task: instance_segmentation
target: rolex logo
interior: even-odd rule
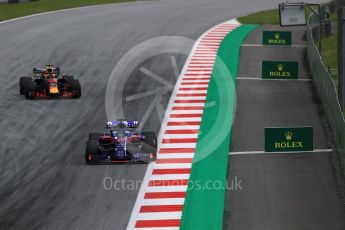
[[[270,72],[269,70],[269,75],[267,76],[272,77],[278,77],[283,79],[287,79],[287,78],[291,77],[291,72],[287,71],[284,71],[285,68],[283,64],[278,64],[274,66],[272,66],[272,70]]]
[[[280,38],[280,34],[279,33],[275,33],[274,35],[275,39],[279,40],[278,39]]]
[[[278,64],[277,67],[278,71],[283,71],[284,67],[284,65],[282,64]]]
[[[287,141],[290,141],[292,139],[293,133],[291,132],[285,132],[285,134],[284,134]]]

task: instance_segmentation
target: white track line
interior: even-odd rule
[[[175,110],[170,114],[202,114],[203,110]]]
[[[191,168],[192,163],[183,163],[185,164],[180,163],[178,164],[156,164],[154,168],[157,169],[166,169],[177,168],[175,169],[184,168]],[[171,157],[174,158],[183,158],[181,157]]]
[[[178,134],[165,134],[164,137],[167,138],[171,138],[169,139],[176,138],[174,139],[183,138],[197,138],[198,136],[198,135],[196,132],[195,134],[193,133],[191,134],[182,134],[184,135]]]
[[[155,212],[151,213],[139,213],[138,220],[151,220],[168,219],[180,219],[182,214],[182,212]]]
[[[195,154],[193,153],[172,153],[168,154],[159,154],[159,158],[162,159],[180,158],[193,158]]]
[[[158,228],[156,229],[158,230],[179,230],[179,227],[160,227]],[[152,230],[152,228],[137,228],[135,229],[142,230]]]
[[[200,107],[204,107],[205,103],[174,103],[173,106],[177,108],[178,107],[188,107],[193,106]],[[171,121],[170,118],[169,121]]]
[[[274,152],[256,151],[252,151],[234,152],[230,152],[229,155],[247,155],[264,154],[280,154],[297,153],[328,153],[333,151],[333,149],[316,149],[312,151],[300,151],[278,152]]]
[[[313,81],[313,79],[302,78],[296,79],[267,79],[251,77],[238,77],[237,80],[249,80],[264,81],[304,81],[306,82]]]
[[[288,45],[285,46],[281,45],[270,45],[266,46],[268,45],[256,44],[243,44],[240,46],[245,47],[264,47],[262,46],[268,47],[272,46],[273,47],[278,47],[276,46],[283,47],[302,48],[306,48],[307,46],[302,44]]]
[[[169,143],[165,144],[166,143],[162,144],[161,143],[161,148],[194,148],[196,147],[196,143]]]
[[[201,117],[197,118],[170,118],[170,121],[173,122],[182,122],[197,121],[201,121]],[[183,137],[181,137],[181,135],[177,135],[180,136],[181,138],[185,138]],[[164,136],[166,137],[165,134]]]
[[[174,204],[180,205],[184,204],[184,198],[168,198],[166,199],[144,199],[143,201],[143,205],[176,205]]]
[[[188,174],[167,174],[165,175],[151,175],[150,179],[153,180],[172,180],[177,179],[179,180],[186,179],[188,180],[190,175]]]
[[[149,186],[147,187],[146,187],[145,191],[148,192],[185,192],[187,190],[187,186]]]
[[[179,100],[205,100],[206,98],[206,96],[193,96],[195,97],[191,96],[178,96],[174,99]]]

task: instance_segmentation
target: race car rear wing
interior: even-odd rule
[[[40,75],[44,73],[45,71],[46,73],[46,69],[40,68],[33,68],[33,75]],[[51,74],[60,75],[60,68],[58,67],[56,68],[51,68],[52,71]]]
[[[139,121],[129,120],[116,120],[118,121],[113,121],[107,122],[106,127],[109,128],[122,128],[120,127],[129,128],[138,128],[139,126]]]

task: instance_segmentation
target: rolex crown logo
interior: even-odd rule
[[[278,71],[283,71],[284,67],[284,65],[282,64],[278,64],[277,67]]]
[[[285,132],[285,134],[284,134],[287,141],[290,141],[292,139],[293,133],[288,131],[289,132]]]
[[[274,35],[275,39],[279,40],[278,39],[280,38],[280,34],[279,33],[275,33]]]

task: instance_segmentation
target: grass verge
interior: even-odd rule
[[[278,7],[277,9],[267,10],[268,11],[263,11],[248,15],[238,18],[239,21],[243,24],[279,24],[279,14]]]
[[[337,45],[338,39],[338,26],[337,14],[336,13],[332,14],[331,14],[330,18],[331,22],[335,25],[332,29],[334,28],[334,32],[333,30],[331,36],[327,37],[324,37],[322,41],[322,58],[323,62],[328,69],[333,79],[337,82],[338,80],[338,51],[338,43]]]
[[[2,21],[19,17],[45,12],[58,10],[78,7],[94,5],[105,4],[125,2],[135,1],[133,0],[36,0],[34,1],[26,2],[15,4],[0,4],[0,21]]]
[[[332,31],[332,35],[328,37],[324,37],[322,43],[322,58],[325,65],[329,70],[333,79],[337,82],[338,78],[338,65],[337,48],[338,50],[337,41],[337,14],[331,14],[330,19],[335,26],[331,27],[335,29]],[[271,10],[263,11],[255,13],[238,18],[239,21],[243,24],[274,24],[279,25],[279,13],[278,9],[273,9]],[[312,12],[309,10],[307,10],[307,16]]]

